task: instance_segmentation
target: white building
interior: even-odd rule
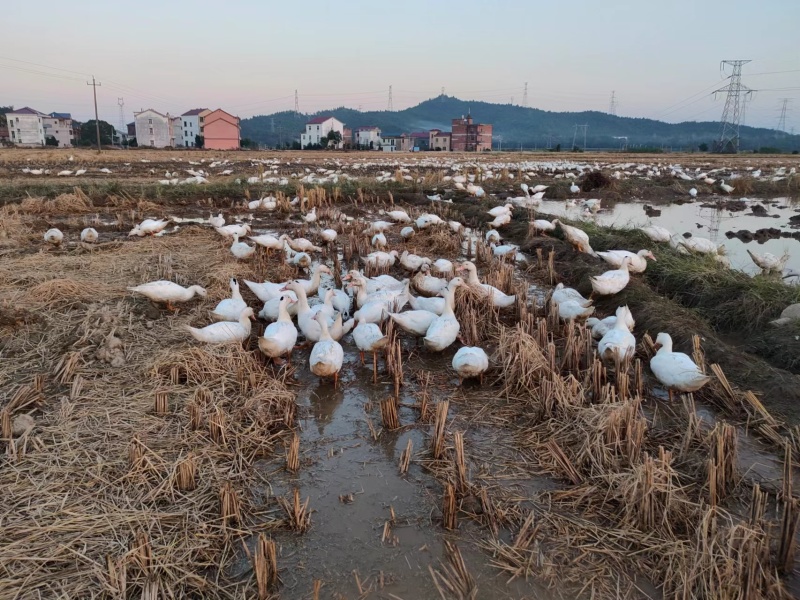
[[[344,124],[336,118],[329,116],[324,116],[315,118],[306,123],[306,131],[301,134],[301,148],[305,148],[310,145],[321,144],[324,137],[325,139],[332,130],[340,133],[342,141],[336,148],[342,148],[344,141]]]
[[[54,137],[58,143],[58,147],[72,147],[74,144],[74,137],[73,122],[69,113],[58,113],[54,112],[42,118],[43,123],[45,142],[48,137]]]
[[[355,142],[358,147],[364,147],[378,150],[382,144],[381,130],[375,126],[367,126],[365,127],[360,127],[356,129],[356,137]]]
[[[13,144],[21,146],[43,146],[45,141],[43,120],[47,115],[28,107],[25,107],[6,114],[8,128],[9,130],[9,139]]]
[[[173,147],[184,147],[182,117],[178,116],[172,118],[171,145]]]
[[[181,116],[182,125],[180,136],[176,135],[177,141],[176,145],[186,147],[196,147],[196,135],[203,135],[204,127],[204,119],[211,111],[208,109],[198,109],[189,110]]]
[[[174,144],[173,125],[173,121],[171,117],[158,112],[152,109],[149,109],[134,113],[136,137],[137,144],[141,147],[148,147],[163,148]]]
[[[387,134],[381,136],[380,149],[385,152],[393,152],[399,150],[401,145],[401,135],[393,135]]]

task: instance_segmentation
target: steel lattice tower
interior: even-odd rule
[[[524,90],[522,104],[523,108],[528,106],[528,82],[525,82],[524,86]]]
[[[125,122],[124,115],[124,98],[118,98],[117,100],[119,108],[119,122],[120,132],[127,133]]]
[[[387,110],[389,111],[393,111],[393,104],[392,91],[392,87],[390,84],[389,89],[388,97]]]
[[[720,63],[720,68],[724,71],[726,65],[732,67],[732,72],[728,80],[729,84],[719,89],[715,90],[714,94],[726,92],[726,100],[721,119],[721,131],[717,150],[722,152],[737,153],[739,146],[739,129],[745,102],[752,94],[753,90],[741,83],[742,66],[752,61],[749,60],[725,60]]]
[[[612,91],[610,100],[609,105],[609,114],[616,116],[617,112],[617,103],[615,95],[615,91]]]
[[[786,131],[786,120],[787,108],[791,98],[781,98],[782,103],[777,129],[784,132]]]
[[[294,106],[295,118],[299,118],[300,114],[299,107],[299,99],[298,92],[299,91],[295,90]]]

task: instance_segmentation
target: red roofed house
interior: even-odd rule
[[[345,136],[344,123],[331,116],[321,116],[312,119],[306,123],[306,131],[301,134],[301,148],[305,148],[312,145],[322,144],[323,138],[326,138],[331,131],[336,131],[341,135],[342,141],[337,147],[342,148]]]
[[[204,127],[203,131],[204,141],[204,148],[212,150],[228,150],[239,149],[241,145],[240,128],[240,121],[238,117],[232,115],[221,109],[217,109],[208,113],[204,117]]]

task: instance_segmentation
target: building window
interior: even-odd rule
[[[15,133],[12,129],[11,134],[12,139],[15,139]]]
[[[154,132],[153,128],[151,128],[153,127],[149,128],[149,133],[152,135]]]
[[[151,117],[149,120],[148,118],[148,124],[152,125],[153,122]]]
[[[187,121],[184,121],[184,127],[188,127],[188,125]]]
[[[154,146],[154,140],[150,140],[150,145],[151,147]]]

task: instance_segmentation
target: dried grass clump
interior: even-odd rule
[[[512,328],[501,328],[497,340],[497,350],[493,361],[498,363],[503,374],[503,388],[501,393],[508,397],[520,398],[530,403],[536,402],[537,394],[542,381],[546,376],[553,372],[550,363],[535,339],[523,329],[522,324]]]
[[[19,209],[21,213],[54,215],[63,214],[70,214],[92,212],[96,210],[90,198],[76,187],[73,193],[69,194],[61,194],[52,200],[36,197],[26,197],[19,205]]]
[[[461,250],[461,236],[453,231],[446,225],[430,227],[416,233],[415,236],[406,242],[406,249],[412,253],[417,253],[423,256],[451,257],[458,256]]]
[[[98,297],[111,298],[124,295],[121,289],[97,281],[81,280],[69,278],[56,278],[44,281],[30,288],[26,294],[30,303],[38,306],[51,307],[59,305],[67,305],[79,302],[94,302]]]

